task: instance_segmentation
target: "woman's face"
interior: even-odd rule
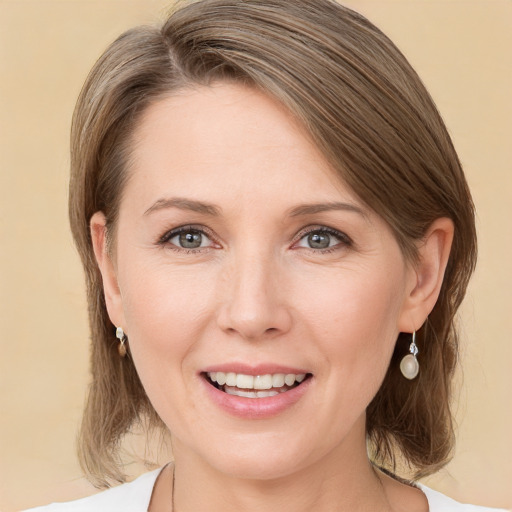
[[[405,261],[389,227],[344,185],[290,114],[262,93],[236,85],[220,84],[181,91],[150,106],[136,130],[128,181],[122,197],[111,281],[105,279],[110,317],[127,332],[132,358],[151,402],[172,433],[176,457],[183,453],[229,474],[261,478],[284,476],[328,457],[348,456],[365,449],[365,410],[382,383],[398,333],[409,325],[407,296],[415,284],[415,272]]]

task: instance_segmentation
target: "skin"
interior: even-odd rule
[[[389,226],[369,208],[338,178],[300,125],[284,108],[260,92],[231,83],[183,90],[151,105],[136,129],[128,182],[122,196],[113,253],[106,251],[104,214],[97,212],[90,221],[93,244],[103,278],[108,311],[112,322],[125,330],[135,365],[151,402],[172,433],[176,472],[175,510],[243,511],[429,510],[423,493],[376,472],[367,459],[365,440],[365,410],[381,385],[399,332],[411,332],[421,326],[437,299],[451,244],[453,225],[448,219],[437,219],[419,245],[419,263],[413,266],[405,260]],[[205,367],[228,362],[271,363],[306,369],[313,375],[308,389],[297,403],[275,416],[263,419],[240,418],[227,413],[209,400],[200,373]],[[151,510],[170,510],[172,467],[163,472],[155,488]],[[202,233],[200,249],[182,248],[175,228],[191,225]],[[329,248],[311,247],[310,231],[323,236]],[[307,204],[339,204],[335,209],[297,209]],[[211,206],[200,209],[195,202]],[[317,230],[330,228],[328,235]]]

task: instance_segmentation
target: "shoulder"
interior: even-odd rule
[[[416,484],[424,493],[427,498],[430,512],[507,512],[506,510],[460,503],[450,498],[439,492],[429,488],[421,484]]]
[[[69,502],[52,504],[27,510],[26,512],[94,512],[100,511],[117,512],[147,512],[156,480],[162,469],[158,469],[149,473],[144,474],[131,482],[114,487],[89,497],[84,498]]]

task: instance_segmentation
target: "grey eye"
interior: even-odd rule
[[[307,237],[307,242],[310,248],[317,249],[325,249],[331,246],[331,235],[327,233],[323,232],[311,232]]]
[[[351,239],[344,233],[326,227],[312,230],[307,233],[305,233],[295,246],[320,251],[337,247],[348,247],[352,245]]]
[[[175,246],[179,248],[186,249],[197,249],[211,246],[212,242],[208,236],[200,230],[194,229],[186,229],[179,232],[168,238],[168,242]]]
[[[202,246],[202,241],[203,237],[202,233],[195,231],[188,232],[179,234],[179,245],[184,248],[192,249],[194,248],[198,248]]]

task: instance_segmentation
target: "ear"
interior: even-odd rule
[[[409,281],[407,293],[400,317],[398,327],[401,332],[413,332],[421,327],[434,307],[438,299],[450,253],[454,232],[454,225],[451,219],[445,218],[439,218],[432,223],[425,236],[418,245],[418,261],[412,268],[411,277]]]
[[[101,212],[96,212],[92,217],[90,221],[90,228],[91,236],[95,257],[102,276],[103,286],[107,309],[110,319],[115,326],[125,327],[125,322],[120,289],[118,283],[115,266],[107,247],[107,232],[105,215]]]

